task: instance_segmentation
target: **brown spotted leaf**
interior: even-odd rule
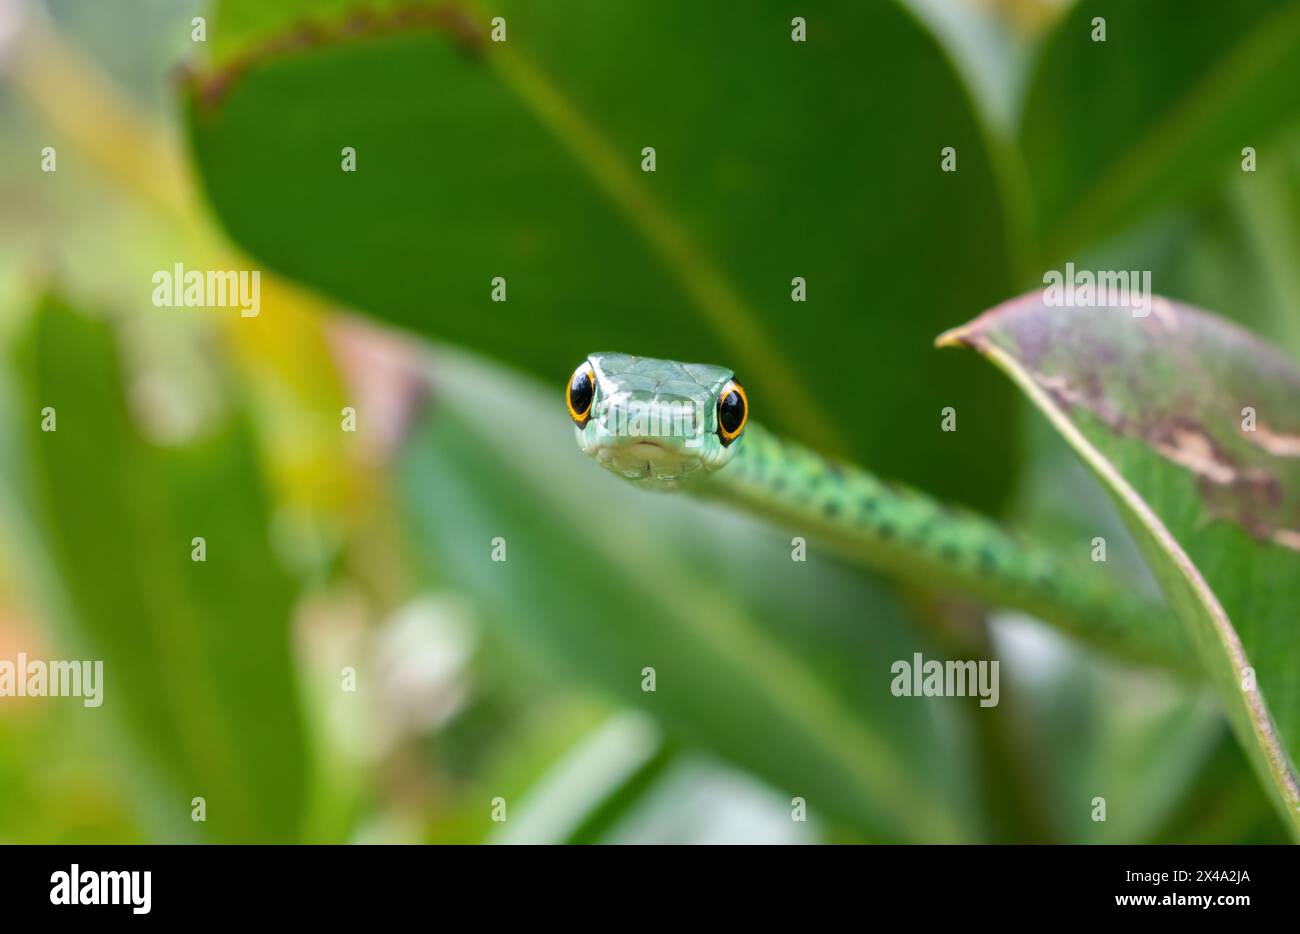
[[[1300,372],[1292,361],[1253,335],[1211,314],[1157,298],[1146,316],[1121,308],[1048,307],[1040,291],[1003,304],[940,338],[940,345],[965,344],[980,351],[1012,377],[1110,490],[1210,674],[1239,737],[1293,829],[1300,833],[1300,793],[1294,764],[1300,756]]]

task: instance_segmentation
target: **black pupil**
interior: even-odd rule
[[[588,369],[584,367],[574,374],[569,388],[570,398],[570,403],[574,411],[580,415],[586,413],[589,409],[593,398],[594,388]]]
[[[743,423],[745,414],[743,400],[738,392],[733,390],[720,400],[718,414],[719,422],[723,430],[728,434],[734,434]]]

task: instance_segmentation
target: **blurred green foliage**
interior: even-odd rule
[[[1188,2],[948,5],[881,1],[814,5],[805,44],[789,42],[791,11],[778,4],[465,3],[455,18],[395,0],[142,2],[122,18],[87,0],[51,0],[2,47],[0,295],[7,349],[0,416],[6,505],[0,516],[0,658],[20,650],[107,660],[105,708],[0,699],[0,840],[1056,840],[1106,842],[1282,840],[1283,829],[1205,691],[1099,658],[1028,621],[973,622],[938,595],[901,594],[815,550],[806,566],[788,562],[788,539],[748,519],[687,501],[653,499],[593,471],[573,450],[557,387],[587,351],[620,349],[734,365],[765,423],[925,488],[1060,536],[1100,526],[1137,562],[1103,496],[995,371],[972,355],[933,352],[934,335],[1040,279],[1045,264],[1151,269],[1157,291],[1237,318],[1293,352],[1300,348],[1296,4]],[[1003,658],[1003,704],[988,711],[950,698],[905,703],[889,696],[889,662],[912,654]],[[262,315],[152,307],[149,274],[177,263],[265,270]],[[159,201],[157,180],[179,177],[177,139],[208,202]],[[344,308],[403,329],[399,335],[336,325]],[[59,433],[42,434],[34,412],[58,404]],[[961,431],[937,431],[940,408],[960,406]],[[484,40],[492,15],[510,23],[505,47]],[[194,529],[206,530],[208,562],[189,560]],[[340,406],[357,406],[359,432],[338,431]],[[59,147],[58,173],[38,172],[43,145]],[[191,16],[207,15],[207,43],[190,42]],[[792,277],[807,278],[808,302],[789,305]],[[508,278],[509,302],[488,301],[495,275]],[[208,796],[208,821],[189,820],[193,795]],[[1257,148],[1259,172],[1240,172],[1243,146]],[[487,560],[494,536],[508,540],[508,562]],[[341,147],[356,147],[358,172],[340,172]],[[657,147],[657,172],[640,172],[641,147]],[[790,821],[792,797],[806,799],[810,823]],[[1090,41],[1093,17],[1107,18],[1107,43]],[[1089,818],[1096,795],[1109,801],[1105,824]],[[956,148],[957,172],[939,170],[945,146]],[[494,797],[509,804],[506,824],[490,820]],[[644,666],[656,667],[657,691],[641,691]],[[225,256],[215,226],[246,256]]]
[[[211,824],[216,840],[271,841],[297,838],[305,793],[305,742],[289,649],[289,624],[295,589],[270,549],[268,509],[246,419],[241,414],[201,444],[161,449],[143,442],[127,417],[124,388],[111,332],[51,298],[35,313],[32,333],[16,352],[22,391],[13,408],[19,411],[55,410],[57,431],[44,432],[41,421],[25,418],[28,471],[11,479],[35,536],[29,550],[46,557],[59,590],[46,596],[46,606],[65,608],[73,645],[84,646],[85,657],[103,659],[114,695],[145,751],[156,757],[167,781],[191,790],[224,818]]]

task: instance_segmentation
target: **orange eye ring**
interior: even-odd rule
[[[585,361],[573,373],[566,389],[566,406],[572,419],[580,428],[585,426],[589,418],[595,394],[595,372],[589,361]]]
[[[723,388],[718,397],[717,415],[718,421],[718,434],[724,446],[730,445],[741,433],[747,422],[749,406],[745,389],[733,378]]]

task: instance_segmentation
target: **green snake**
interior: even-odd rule
[[[881,479],[856,466],[836,462],[769,431],[749,418],[749,397],[731,370],[720,366],[684,363],[613,353],[593,353],[579,365],[568,382],[566,402],[581,450],[608,470],[640,486],[656,490],[683,490],[721,498],[785,526],[797,535],[813,537],[844,557],[921,587],[965,593],[988,605],[1019,609],[1130,659],[1191,671],[1195,665],[1165,607],[1142,598],[1091,562],[1067,562],[1048,547],[1024,542],[993,521],[972,512],[941,504],[915,490]]]

